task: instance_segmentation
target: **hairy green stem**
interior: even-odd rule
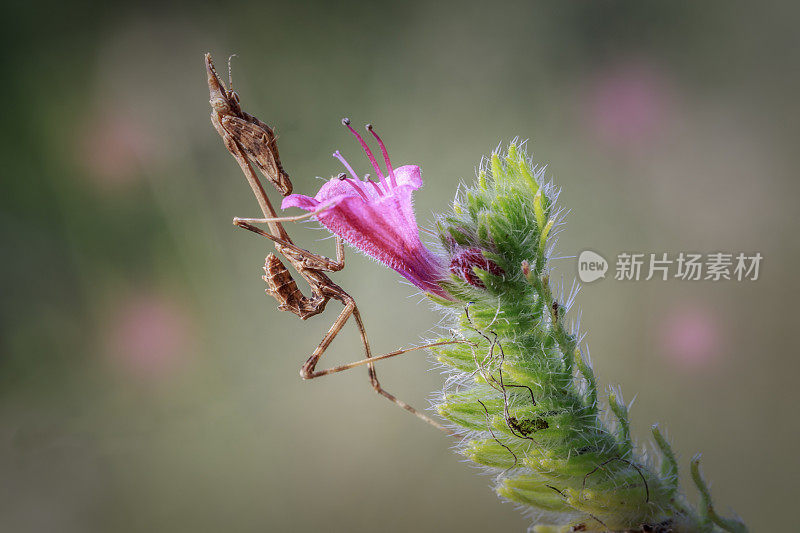
[[[554,187],[542,180],[543,170],[532,165],[523,147],[511,143],[504,154],[496,152],[481,163],[476,184],[460,193],[451,212],[438,218],[437,228],[443,245],[451,256],[476,253],[484,259],[471,267],[471,272],[456,272],[441,285],[457,300],[433,299],[452,319],[451,329],[456,337],[470,342],[439,346],[433,351],[451,376],[436,404],[438,413],[468,435],[458,446],[462,454],[496,474],[494,489],[498,495],[525,508],[535,520],[534,532],[567,531],[747,531],[741,520],[717,516],[696,462],[692,462],[692,476],[701,493],[701,506],[696,512],[678,491],[678,465],[670,445],[656,425],[652,431],[659,457],[645,457],[631,439],[628,408],[617,391],[608,393],[608,411],[598,403],[598,385],[576,328],[569,328],[565,320],[574,296],[553,290],[548,268],[549,248],[561,221]]]

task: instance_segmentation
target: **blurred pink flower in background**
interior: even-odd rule
[[[101,189],[110,190],[135,182],[143,176],[143,166],[152,162],[158,155],[157,144],[148,126],[134,114],[125,111],[115,110],[113,106],[104,106],[95,112],[90,120],[84,126],[79,142],[78,154],[92,181]]]
[[[711,312],[705,309],[697,307],[677,307],[672,310],[664,317],[659,322],[658,340],[663,354],[671,361],[677,365],[686,369],[694,369],[708,365],[719,357],[721,350],[721,336],[719,323],[716,316]]]
[[[178,302],[164,295],[150,293],[138,295],[119,301],[114,312],[109,318],[104,341],[105,349],[113,365],[128,377],[152,380],[170,377],[183,366],[194,347],[194,333],[196,329],[193,319]]]
[[[587,98],[589,127],[601,142],[616,148],[637,150],[654,142],[663,128],[665,118],[671,114],[671,91],[666,81],[666,77],[657,66],[644,62],[629,62],[612,65],[601,72],[590,86]]]

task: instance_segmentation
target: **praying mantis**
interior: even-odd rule
[[[242,110],[238,94],[233,90],[230,75],[227,89],[217,74],[210,54],[206,54],[205,59],[212,112],[211,121],[227,149],[239,165],[261,209],[263,218],[233,218],[234,225],[251,231],[272,241],[276,250],[310,286],[310,296],[303,294],[288,269],[275,253],[270,253],[265,260],[263,280],[267,283],[266,292],[278,301],[278,309],[292,312],[303,320],[322,313],[331,299],[342,303],[343,308],[317,347],[301,367],[300,374],[303,379],[312,379],[363,366],[367,367],[369,381],[374,391],[427,423],[449,434],[452,432],[382,387],[376,373],[374,362],[415,351],[443,345],[469,342],[462,340],[440,341],[394,351],[376,357],[372,354],[361,314],[353,297],[328,277],[327,272],[337,272],[345,268],[344,241],[337,235],[335,241],[336,258],[332,259],[301,248],[292,241],[282,223],[309,219],[325,210],[327,206],[323,205],[316,211],[297,216],[278,217],[252,165],[285,197],[292,192],[292,184],[280,160],[274,130],[264,122]],[[326,369],[316,369],[319,361],[336,336],[352,316],[355,321],[366,358]],[[265,224],[267,229],[262,230],[254,224]]]

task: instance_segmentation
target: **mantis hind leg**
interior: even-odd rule
[[[432,426],[449,434],[451,432],[426,415],[387,391],[380,384],[374,365],[374,359],[382,359],[398,355],[427,346],[394,352],[373,359],[362,319],[354,300],[347,298],[342,302],[346,305],[313,353],[301,368],[300,374],[303,379],[312,379],[333,373],[342,371],[359,366],[366,365],[371,386],[380,395]],[[318,371],[316,367],[322,355],[352,315],[355,319],[366,355],[366,359],[349,364]]]

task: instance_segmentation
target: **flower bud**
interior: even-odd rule
[[[484,257],[481,249],[472,247],[462,249],[456,252],[451,259],[449,270],[475,287],[486,288],[483,282],[477,275],[473,269],[476,268],[486,271],[495,276],[502,276],[505,272],[494,262]]]

